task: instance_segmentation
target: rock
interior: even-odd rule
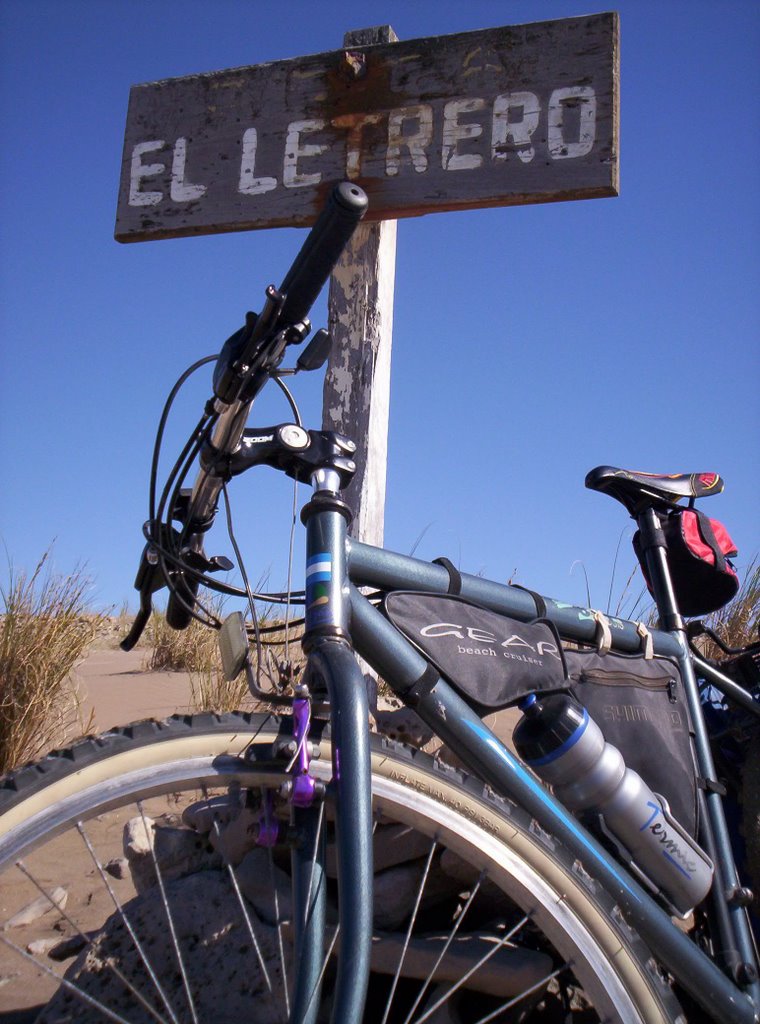
[[[234,871],[241,892],[249,903],[253,906],[258,916],[269,925],[274,925],[276,921],[274,892],[276,888],[280,920],[290,920],[292,916],[292,889],[290,875],[277,866],[266,848],[255,848],[246,854],[239,866]]]
[[[27,944],[26,948],[27,952],[33,956],[44,956],[61,941],[54,937],[48,937],[35,940]]]
[[[430,838],[405,825],[394,823],[389,825],[378,825],[373,836],[373,862],[375,872],[427,856],[431,843]],[[337,859],[336,846],[334,840],[329,840],[326,849],[325,869],[329,878],[337,878]]]
[[[257,1024],[279,1024],[284,1019],[282,986],[283,974],[277,932],[249,911],[267,976],[253,952],[251,939],[226,871],[208,870],[166,883],[166,891],[198,1019],[224,1024],[251,1019],[252,1007]],[[155,1021],[144,1009],[135,1008],[134,998],[106,964],[109,957],[163,1018],[169,1019],[164,1004],[146,974],[145,968],[119,914],[114,913],[89,946],[66,971],[65,977],[119,1015],[135,1024]],[[150,951],[150,961],[168,1000],[181,1020],[189,1019],[188,1002],[172,945],[163,904],[151,891],[126,903],[125,912],[145,949]],[[55,1024],[62,1019],[74,1020],[79,1024],[101,1024],[104,1014],[86,1005],[61,987],[37,1018],[36,1024]],[[291,950],[286,942],[284,952],[287,977],[293,972]],[[272,990],[265,984],[268,975]]]
[[[432,980],[436,982],[455,982],[477,965],[482,964],[468,980],[468,988],[490,995],[505,998],[513,996],[534,985],[551,972],[552,960],[548,954],[504,943],[494,953],[494,947],[499,945],[499,936],[490,932],[458,933],[441,959],[448,935],[429,935],[411,938],[403,963],[402,976],[425,979],[434,971]],[[371,954],[372,969],[382,974],[394,974],[407,939],[404,934],[389,935],[374,933]]]
[[[397,823],[390,825],[380,825],[376,828],[374,836],[374,865],[375,871],[381,871],[399,864],[426,856],[430,848],[431,842],[430,838],[417,831],[412,827]]]
[[[129,862],[125,856],[120,858],[115,858],[107,862],[104,866],[104,870],[113,877],[120,880],[126,878],[129,873]]]
[[[424,873],[426,860],[422,859],[376,873],[373,897],[373,919],[376,930],[395,931],[403,926],[413,911]],[[438,858],[434,858],[426,880],[420,906],[421,912],[457,893],[457,884],[439,868]]]
[[[208,839],[212,847],[218,851],[224,862],[235,866],[239,865],[247,853],[255,848],[256,840],[259,830],[259,811],[247,808],[243,808],[239,813],[223,824],[217,823],[209,832]]]
[[[146,817],[138,816],[125,823],[123,835],[123,848],[135,888],[140,895],[157,884],[154,856],[164,882],[220,865],[220,857],[208,848],[207,842],[193,831],[186,828],[164,827]]]
[[[432,1015],[426,1018],[426,1024],[458,1024],[462,1018],[453,1004],[453,1000],[447,998],[436,1010],[432,1011]],[[447,994],[451,985],[441,985],[432,987],[428,996],[420,1008],[422,1012],[435,1005],[437,1001]]]
[[[54,961],[61,962],[79,954],[82,950],[91,940],[89,936],[82,934],[78,934],[65,939],[56,941],[48,951],[48,957]]]
[[[138,857],[150,852],[154,844],[154,833],[155,823],[153,819],[147,816],[138,816],[129,820],[125,825],[123,831],[123,847],[125,856],[131,863],[132,857]]]
[[[17,927],[27,926],[53,910],[63,910],[67,904],[68,894],[65,888],[58,886],[53,889],[49,895],[41,895],[29,903],[5,922],[2,930],[7,930]]]
[[[469,890],[476,884],[480,876],[480,870],[447,848],[441,855],[440,864],[442,871],[456,881],[461,887],[465,887]],[[495,917],[507,912],[509,907],[513,906],[511,899],[490,879],[483,877],[480,882],[477,900],[487,904],[489,914]]]

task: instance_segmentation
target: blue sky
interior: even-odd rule
[[[585,603],[585,567],[593,603],[604,608],[619,539],[618,580],[632,568],[631,526],[620,506],[583,488],[585,472],[601,462],[658,472],[719,471],[727,491],[704,506],[729,525],[744,567],[758,550],[758,327],[758,96],[760,92],[760,7],[754,2],[621,0],[621,192],[619,198],[430,216],[399,222],[385,544],[408,552],[423,531],[418,556],[447,555],[465,571],[522,582],[555,597]],[[16,566],[29,568],[54,540],[54,563],[62,573],[85,561],[93,580],[92,603],[100,608],[133,599],[131,586],[142,542],[152,439],[165,395],[185,365],[218,349],[270,282],[280,280],[305,233],[292,229],[120,245],[112,239],[129,86],[141,82],[338,49],[347,29],[389,23],[403,39],[571,16],[613,8],[574,0],[291,2],[283,9],[255,0],[130,0],[4,0],[0,7],[0,332],[0,538]],[[235,522],[252,579],[268,571],[274,588],[283,585],[291,486],[263,469],[235,487]],[[204,379],[181,402],[166,443],[177,450],[210,390]],[[295,382],[306,424],[320,424],[321,374]],[[281,399],[264,397],[252,423],[264,425],[289,418]],[[230,544],[220,530],[211,552],[230,554]],[[324,302],[313,319],[324,322]]]

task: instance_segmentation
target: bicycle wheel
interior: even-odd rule
[[[141,722],[82,742],[8,776],[0,790],[0,968],[2,1021],[118,1021],[141,1022],[228,1021],[287,1022],[293,978],[287,850],[255,847],[250,838],[288,810],[278,794],[285,775],[291,720],[264,714],[176,716],[164,722]],[[365,1023],[610,1020],[651,1024],[676,1019],[679,1010],[666,983],[603,892],[561,848],[511,803],[494,798],[476,781],[418,751],[374,735],[372,745],[375,876],[372,971]],[[329,1019],[331,981],[341,941],[336,933],[330,845],[332,818],[328,789],[320,824],[327,839],[328,907],[320,1021]],[[329,729],[316,721],[310,738],[319,746],[311,771],[326,782],[330,775]],[[24,926],[34,896],[44,915]],[[129,870],[125,871],[123,830],[126,825]],[[136,852],[141,834],[149,849]]]

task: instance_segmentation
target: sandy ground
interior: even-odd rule
[[[82,701],[83,719],[87,721],[92,710],[94,714],[93,731],[100,733],[116,725],[122,725],[145,718],[163,718],[189,709],[191,698],[189,675],[181,672],[148,672],[143,669],[146,658],[146,651],[139,649],[128,652],[104,649],[92,651],[74,673]]]
[[[74,672],[82,704],[82,719],[87,722],[92,711],[92,732],[101,733],[112,727],[151,717],[160,718],[189,710],[191,701],[190,678],[185,672],[144,672],[145,649],[125,653],[110,646],[106,649],[93,649]],[[0,950],[0,1024],[31,1024],[40,1005],[45,1003],[58,984],[44,972],[22,961],[18,954],[1,945]],[[77,885],[69,890],[66,911],[85,931],[100,924],[113,908],[106,890],[99,884],[94,865],[86,865]],[[50,890],[60,881],[60,865],[75,857],[86,858],[76,833],[59,838],[49,847],[34,854],[27,866],[42,885]],[[122,854],[123,815],[113,812],[89,823],[88,833],[103,863]],[[24,950],[35,940],[64,939],[74,931],[60,916],[51,911],[34,923],[8,931],[8,937]],[[39,895],[33,884],[14,871],[0,879],[0,913],[3,921]],[[134,894],[130,879],[111,879],[120,899],[126,901]],[[165,808],[157,806],[147,810],[159,815]],[[67,965],[51,963],[58,972]],[[37,957],[44,964],[46,957]]]
[[[114,648],[118,637],[106,637],[76,669],[75,676],[81,700],[83,721],[87,722],[92,711],[91,733],[101,733],[115,726],[153,717],[160,718],[190,710],[192,699],[189,675],[178,672],[145,672],[146,651],[142,649],[126,653]],[[49,892],[63,880],[61,865],[77,864],[76,881],[69,884],[66,912],[85,933],[101,924],[114,907],[77,833],[68,833],[33,854],[26,864],[39,883]],[[44,971],[49,964],[60,975],[70,962],[52,963],[45,954],[37,954],[31,964],[0,942],[0,1024],[33,1024],[40,1006],[45,1004],[59,984]],[[127,815],[135,812],[107,813],[89,822],[86,830],[102,864],[122,856],[122,831]],[[34,940],[62,940],[75,932],[64,916],[52,911],[31,924],[10,930],[5,935],[24,951]],[[4,921],[40,894],[22,873],[13,870],[0,877],[0,921]],[[111,880],[117,896],[124,904],[135,894],[130,877]],[[495,732],[509,743],[515,713],[502,714]],[[181,810],[167,803],[173,796],[145,808],[147,813],[156,816]]]

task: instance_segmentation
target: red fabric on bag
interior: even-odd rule
[[[681,517],[682,533],[685,542],[693,554],[713,566],[715,565],[715,558],[713,550],[705,541],[700,530],[700,519],[693,510],[684,510]],[[719,521],[710,519],[709,523],[717,544],[724,556],[731,557],[737,555],[737,550],[724,525]]]

